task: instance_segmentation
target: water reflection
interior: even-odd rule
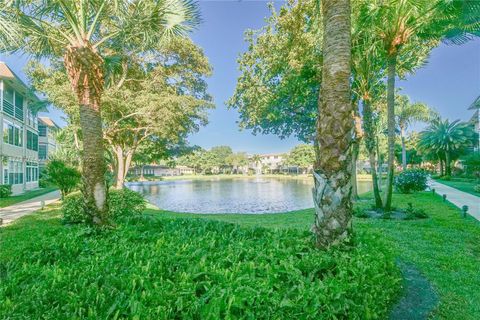
[[[133,183],[128,184],[129,188],[141,193],[152,203],[163,209],[178,212],[205,213],[274,213],[309,208],[313,206],[311,191],[312,185],[311,180],[251,177],[253,178],[238,178],[203,180],[187,180]],[[359,193],[369,191],[370,183],[366,182],[359,182]]]

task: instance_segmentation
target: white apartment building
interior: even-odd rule
[[[28,88],[14,72],[4,63],[0,61],[0,132],[3,136],[0,140],[0,184],[11,184],[13,194],[19,194],[27,190],[38,188],[39,159],[38,158],[38,120],[36,114],[32,109],[32,103],[40,101],[35,95],[28,93]]]
[[[41,116],[38,119],[38,154],[40,171],[45,166],[46,162],[49,158],[57,149],[57,145],[55,137],[55,133],[61,128],[50,118]]]

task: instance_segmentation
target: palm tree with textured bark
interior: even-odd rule
[[[197,5],[189,0],[69,0],[19,0],[12,1],[5,11],[14,21],[23,42],[14,49],[23,51],[40,58],[62,58],[71,85],[79,104],[80,123],[83,139],[82,169],[84,204],[84,208],[94,224],[100,225],[108,223],[107,188],[104,177],[106,170],[102,131],[101,102],[104,86],[106,60],[120,53],[124,55],[138,50],[145,51],[169,37],[184,34],[199,21]]]
[[[323,0],[321,4],[323,19],[323,66],[321,91],[319,97],[316,139],[317,159],[314,168],[314,181],[313,196],[315,208],[315,220],[313,228],[318,246],[324,248],[341,243],[348,238],[351,230],[352,208],[351,194],[352,188],[351,177],[351,151],[353,127],[353,107],[351,101],[350,79],[351,73],[351,9],[349,0]]]
[[[396,106],[397,110],[396,117],[396,121],[398,129],[400,135],[402,152],[401,154],[402,160],[402,166],[403,170],[407,170],[406,138],[406,133],[409,126],[415,122],[419,122],[421,121],[426,122],[431,118],[432,111],[426,104],[417,102],[412,103],[407,95],[398,95],[396,98]]]
[[[403,71],[410,72],[423,64],[425,57],[421,51],[436,46],[440,40],[449,37],[457,42],[466,41],[478,31],[479,25],[479,1],[440,0],[436,1],[428,0],[418,0],[414,1],[406,0],[370,1],[369,6],[370,10],[366,12],[370,18],[372,24],[376,26],[376,33],[383,45],[383,49],[386,60],[387,80],[387,116],[388,138],[388,156],[387,183],[384,195],[384,210],[391,211],[394,171],[396,127],[395,118],[395,78],[400,74],[399,64],[411,64]]]

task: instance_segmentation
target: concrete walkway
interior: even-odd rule
[[[429,183],[430,188],[434,188],[437,194],[441,195],[446,194],[447,196],[447,201],[451,202],[457,207],[461,208],[465,205],[469,206],[468,213],[476,219],[480,221],[480,197],[467,193],[443,184],[438,182],[434,180],[430,180]]]
[[[3,226],[7,225],[19,218],[32,213],[40,209],[42,205],[42,201],[44,201],[45,205],[58,201],[60,198],[60,192],[61,191],[57,190],[28,200],[27,200],[8,207],[0,208],[0,218],[3,219]]]

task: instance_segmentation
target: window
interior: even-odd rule
[[[3,136],[3,140],[5,143],[17,146],[22,146],[23,144],[23,128],[20,126],[15,125],[12,123],[8,121],[4,121]]]
[[[26,120],[27,118],[27,124],[32,127],[35,128],[37,127],[37,119],[36,114],[35,114],[29,109],[27,109],[27,115]]]
[[[38,181],[38,164],[34,162],[27,162],[26,165],[25,176],[26,174],[26,182],[33,182]]]
[[[14,116],[14,91],[10,88],[7,86],[4,87],[3,98],[3,108],[4,112],[12,116]]]
[[[28,130],[27,131],[27,149],[35,151],[38,151],[38,136],[34,133]]]
[[[38,154],[39,160],[46,160],[47,158],[47,146],[45,144],[41,144],[39,145]]]
[[[4,168],[3,180],[3,184],[9,184],[9,177],[8,168]]]
[[[23,121],[24,116],[23,107],[23,96],[16,92],[15,93],[15,118],[17,118],[19,120]]]
[[[8,175],[8,180],[9,184],[22,184],[23,182],[23,165],[21,161],[10,161],[9,164],[8,169],[9,177]]]
[[[39,124],[38,127],[38,132],[40,137],[46,137],[47,135],[47,126],[43,124]]]

